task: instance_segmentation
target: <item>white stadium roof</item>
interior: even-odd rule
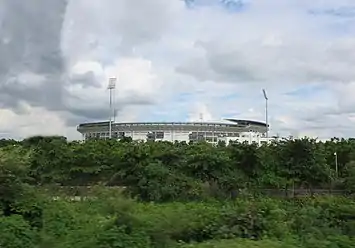
[[[211,120],[207,121],[203,120],[199,121],[169,121],[171,122],[166,121],[162,121],[138,122],[117,122],[112,125],[116,125],[135,124],[158,124],[160,125],[165,124],[169,125],[180,124],[214,124],[235,125],[243,125],[247,126],[250,125],[261,126],[266,127],[266,123],[262,122],[250,120],[238,119],[223,119],[221,120]],[[108,125],[109,121],[104,121],[106,122],[99,122],[87,123],[79,124],[79,127],[91,126],[96,125]]]

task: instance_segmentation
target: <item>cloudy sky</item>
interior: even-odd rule
[[[115,100],[118,121],[174,121],[197,120],[202,112],[204,120],[217,120],[230,117],[264,121],[264,100],[261,91],[263,87],[268,91],[271,133],[283,135],[314,136],[322,138],[337,136],[355,137],[355,0],[143,0],[0,0],[0,135],[4,137],[21,138],[38,134],[54,134],[65,135],[72,139],[81,137],[76,132],[76,124],[83,122],[108,120],[108,78],[114,76],[118,78]]]

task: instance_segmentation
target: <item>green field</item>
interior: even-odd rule
[[[1,140],[0,147],[0,248],[72,248],[116,248],[125,247],[129,248],[192,247],[200,248],[279,247],[319,247],[340,248],[355,247],[355,200],[352,194],[355,187],[355,142],[351,140],[336,140],[323,143],[308,139],[283,141],[259,147],[245,144],[236,144],[212,146],[205,143],[192,144],[159,142],[141,143],[126,141],[90,141],[85,143],[69,142],[59,137],[36,137],[20,142]],[[334,150],[338,155],[337,168],[334,162]],[[297,197],[294,192],[306,192],[302,197]],[[317,195],[322,188],[323,196]],[[82,196],[74,200],[72,196]]]

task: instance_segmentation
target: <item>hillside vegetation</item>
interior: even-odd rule
[[[352,194],[355,189],[355,141],[342,139],[325,142],[317,142],[311,139],[285,140],[262,146],[235,143],[227,145],[222,143],[215,146],[204,143],[191,144],[162,142],[139,143],[128,140],[96,140],[85,142],[68,142],[63,137],[34,137],[20,142],[5,140],[0,141],[0,248],[13,248],[51,247],[64,248],[74,247],[83,248],[123,248],[152,248],[181,248],[298,247],[355,247],[355,201]],[[58,190],[58,186],[69,187],[84,186],[89,189],[79,201],[74,201],[66,194]],[[290,193],[302,189],[309,191],[308,197],[297,197]],[[317,189],[324,189],[328,195],[317,196]],[[335,161],[334,152],[337,152],[337,167]],[[342,192],[334,197],[333,192]],[[279,192],[274,195],[269,192]]]

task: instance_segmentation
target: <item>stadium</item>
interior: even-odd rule
[[[268,141],[266,135],[268,128],[265,123],[257,121],[234,119],[225,119],[221,121],[180,122],[133,122],[111,123],[111,132],[112,138],[119,139],[123,137],[130,137],[134,140],[149,141],[180,141],[190,142],[199,141],[205,141],[211,143],[215,143],[222,141],[228,142],[232,140],[244,142],[245,141],[250,143],[255,142],[260,144]],[[79,124],[76,130],[82,134],[83,140],[96,139],[105,139],[109,138],[109,121],[104,122],[88,123]]]

